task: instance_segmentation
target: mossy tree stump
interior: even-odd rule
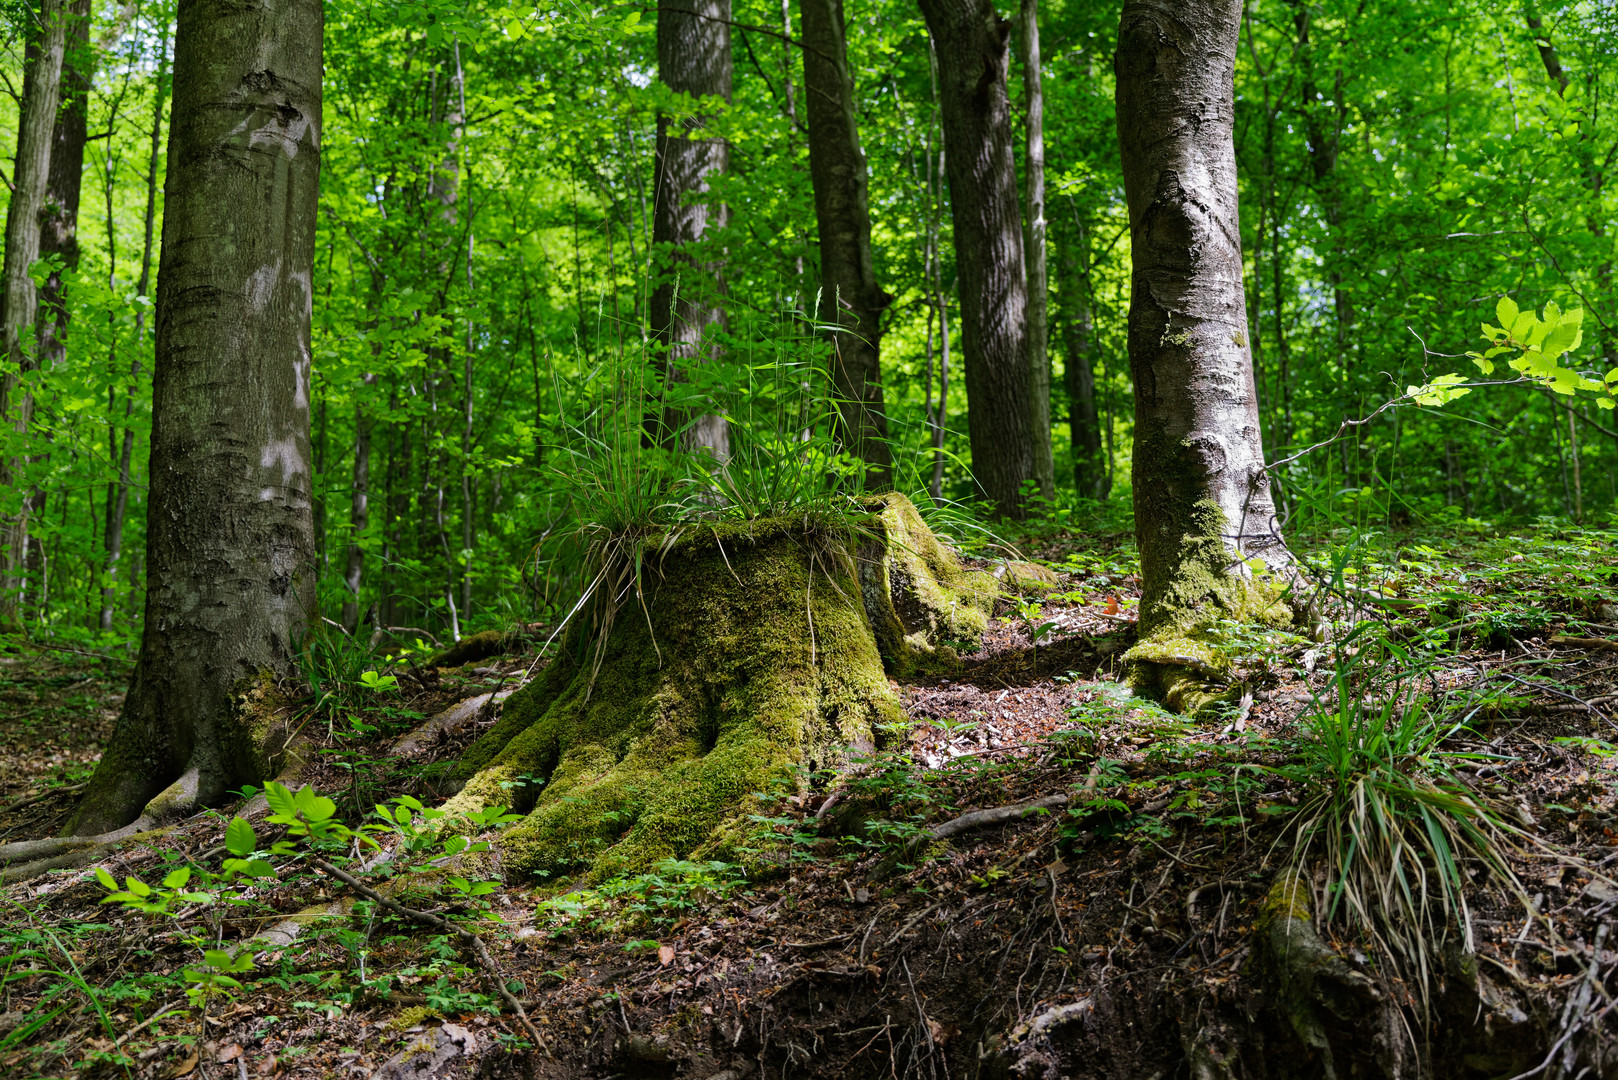
[[[507,871],[543,877],[581,873],[597,879],[646,867],[665,857],[734,857],[750,836],[758,792],[795,787],[805,774],[872,747],[882,728],[903,718],[884,663],[903,669],[947,648],[946,639],[981,635],[995,594],[992,578],[965,572],[900,495],[869,501],[870,516],[849,526],[776,519],[693,528],[672,544],[647,543],[639,596],[620,601],[603,639],[583,612],[544,674],[507,700],[500,722],[470,748],[459,766],[466,787],[445,806],[452,816],[504,804],[525,815],[499,841]]]

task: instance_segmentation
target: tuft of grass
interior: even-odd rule
[[[1325,864],[1325,920],[1361,933],[1374,942],[1426,1001],[1431,991],[1435,958],[1456,933],[1465,952],[1473,949],[1473,927],[1465,892],[1475,870],[1491,875],[1526,903],[1525,892],[1503,855],[1524,834],[1488,799],[1471,788],[1459,775],[1460,767],[1497,757],[1448,749],[1445,744],[1465,723],[1441,721],[1408,689],[1410,669],[1395,666],[1410,657],[1393,641],[1362,626],[1335,644],[1334,696],[1314,699],[1292,762],[1273,770],[1300,785],[1303,795],[1291,827],[1293,870],[1309,880],[1304,871],[1316,858]],[[1381,680],[1372,676],[1391,667],[1399,674]]]

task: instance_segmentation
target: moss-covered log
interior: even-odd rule
[[[462,758],[463,789],[445,808],[454,816],[504,803],[526,815],[500,839],[506,869],[540,877],[587,872],[598,878],[646,866],[664,857],[735,857],[753,829],[746,815],[758,806],[754,793],[795,788],[808,773],[872,746],[883,728],[902,719],[883,661],[903,667],[942,653],[946,639],[981,635],[994,594],[992,578],[966,573],[900,496],[873,501],[870,516],[844,527],[781,519],[703,527],[670,544],[648,543],[637,598],[633,593],[614,610],[603,638],[583,613],[543,675],[507,700],[501,720]]]

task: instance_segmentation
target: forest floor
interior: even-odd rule
[[[259,1077],[765,1077],[1222,1076],[1351,1075],[1567,1075],[1612,1064],[1618,957],[1606,940],[1618,893],[1603,871],[1618,861],[1618,537],[1607,531],[1540,528],[1496,535],[1431,535],[1355,550],[1334,606],[1338,646],[1255,632],[1236,661],[1247,694],[1215,717],[1195,724],[1127,694],[1117,660],[1130,643],[1138,582],[1124,538],[1042,533],[1023,548],[1064,575],[1059,591],[1034,605],[1008,606],[958,672],[897,687],[913,725],[847,774],[780,797],[759,823],[760,843],[780,853],[780,872],[749,881],[724,864],[674,863],[594,889],[503,883],[485,892],[451,885],[442,873],[398,874],[394,899],[473,926],[547,1044],[540,1050],[452,936],[378,910],[314,867],[291,858],[225,906],[194,897],[161,916],[124,910],[89,870],[59,871],[5,889],[0,942],[0,1076]],[[1520,896],[1475,865],[1464,870],[1475,960],[1451,940],[1428,959],[1429,990],[1326,904],[1315,904],[1314,925],[1356,973],[1342,982],[1364,1001],[1276,1020],[1275,985],[1254,970],[1266,896],[1290,860],[1309,781],[1292,769],[1306,713],[1335,706],[1333,677],[1354,667],[1354,645],[1341,643],[1354,619],[1372,619],[1410,658],[1401,684],[1444,729],[1465,778],[1515,815],[1503,854],[1522,885]],[[0,655],[0,841],[52,835],[63,823],[118,710],[128,665],[79,653],[26,649]],[[512,688],[536,669],[532,652],[419,675],[328,710],[321,754],[306,777],[352,825],[402,795],[435,804],[434,771],[494,719],[490,709],[402,757],[389,751],[402,735],[468,698]],[[227,821],[240,807],[200,815],[101,861],[120,883],[130,874],[152,885],[188,862],[217,868]],[[231,985],[215,980],[204,1010],[186,1000],[206,948],[231,949],[275,927]],[[928,831],[969,811],[1062,794],[1067,803],[940,841]]]

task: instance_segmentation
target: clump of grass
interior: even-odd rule
[[[1497,756],[1451,750],[1444,743],[1462,728],[1463,721],[1446,722],[1431,712],[1409,688],[1412,671],[1397,662],[1410,659],[1393,640],[1362,627],[1337,642],[1332,696],[1314,699],[1292,762],[1274,770],[1301,786],[1303,796],[1289,832],[1296,874],[1318,859],[1324,863],[1326,900],[1322,918],[1368,937],[1427,1001],[1436,957],[1456,933],[1465,952],[1472,952],[1475,938],[1465,891],[1474,869],[1485,871],[1522,899],[1526,895],[1503,855],[1524,834],[1487,798],[1469,786],[1459,774],[1460,767]]]

